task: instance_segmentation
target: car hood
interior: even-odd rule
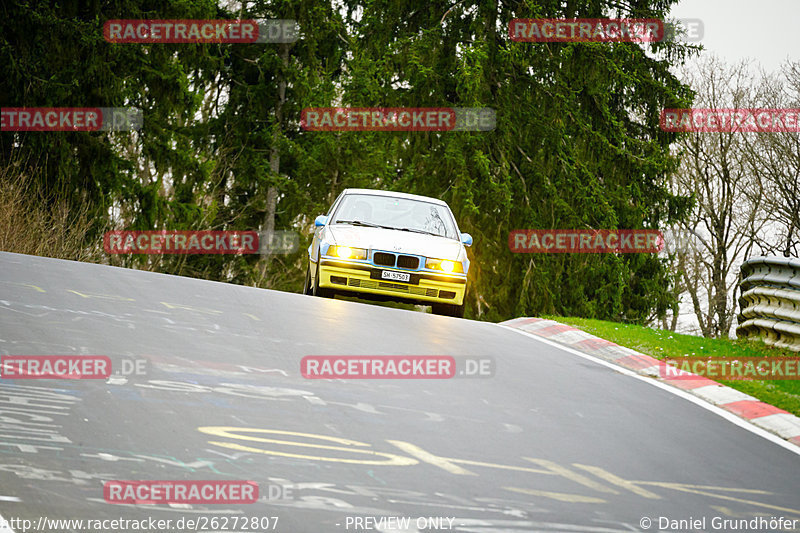
[[[368,249],[382,250],[392,252],[403,253],[443,259],[461,260],[464,248],[462,243],[448,238],[390,229],[355,226],[339,225],[327,227],[327,231],[335,244]]]

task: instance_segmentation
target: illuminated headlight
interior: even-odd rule
[[[367,249],[355,248],[344,246],[330,246],[328,249],[327,255],[337,257],[343,259],[357,259],[362,260],[367,258]]]
[[[429,269],[438,270],[447,273],[463,273],[463,268],[462,263],[456,261],[437,259],[427,259],[426,263],[426,267]]]

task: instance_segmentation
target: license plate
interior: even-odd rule
[[[399,272],[389,271],[382,271],[381,278],[384,279],[396,281],[409,282],[410,280],[410,273]]]

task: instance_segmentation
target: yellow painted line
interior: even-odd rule
[[[727,496],[689,488],[689,486],[677,483],[650,482],[649,484],[679,491],[702,495],[734,502],[747,504],[768,509],[800,515],[800,510],[776,506],[766,503]]]
[[[218,315],[224,312],[212,309],[195,307],[169,303],[167,302],[159,302],[170,309],[180,309],[199,312],[203,313],[212,314]]]
[[[474,473],[458,466],[448,459],[436,456],[412,444],[402,441],[388,440],[386,441],[399,448],[415,458],[438,467],[453,474],[462,475],[478,475]]]
[[[448,468],[458,468],[456,464],[511,470],[550,475],[554,473],[546,470],[509,465],[504,465],[492,463],[468,460],[437,456],[418,447],[407,442],[387,440],[390,443],[401,448],[399,444],[410,447],[409,449],[414,449],[416,453],[420,453],[420,459],[423,455],[427,458],[422,460],[444,469],[447,471],[452,471]],[[441,465],[445,464],[449,464],[447,468]],[[470,472],[465,469],[464,472]]]
[[[519,493],[547,498],[570,503],[606,503],[606,501],[600,498],[585,496],[574,494],[554,492],[536,490],[530,489],[511,487],[502,487],[506,490]]]
[[[618,492],[589,478],[549,460],[524,457],[522,458],[526,460],[550,470],[554,474],[560,476],[594,490],[601,492],[615,494],[619,494]]]
[[[673,485],[679,485],[686,488],[709,490],[717,490],[731,492],[740,492],[752,494],[773,495],[773,492],[755,489],[749,489],[730,487],[699,485],[676,483],[670,483]],[[634,483],[641,485],[650,485],[663,486],[664,482],[646,481],[635,481]]]
[[[66,289],[66,291],[80,296],[84,298],[90,298],[105,299],[121,301],[136,301],[132,298],[123,297],[118,295],[90,294],[83,293],[73,290]]]
[[[315,447],[352,453],[365,454],[373,456],[386,457],[389,459],[383,461],[373,460],[349,459],[288,453],[245,446],[234,443],[230,443],[213,441],[208,441],[209,444],[228,448],[240,451],[295,458],[330,462],[334,462],[380,466],[407,466],[418,464],[418,461],[407,457],[391,454],[357,449],[357,450],[340,447],[328,446],[315,446]]]
[[[661,499],[661,497],[654,493],[640,487],[635,483],[619,477],[599,467],[584,465],[573,463],[573,466],[585,470],[602,479],[612,484],[630,491],[642,497],[649,499]]]
[[[447,458],[447,460],[454,463],[492,468],[493,468],[526,472],[549,475],[553,475],[553,472],[545,470],[527,467],[523,467],[510,465],[506,465],[468,460],[464,460],[451,458]]]
[[[408,457],[387,453],[368,450],[349,448],[345,446],[370,446],[367,444],[342,438],[323,435],[276,430],[216,426],[198,427],[201,432],[220,437],[292,446],[339,451],[354,454],[360,454],[375,457],[384,457],[384,460],[347,459],[343,458],[295,454],[251,447],[229,442],[209,441],[209,444],[220,446],[240,451],[304,459],[332,462],[386,466],[407,466],[418,464],[417,460]],[[247,432],[289,435],[317,439],[346,445],[342,446],[333,446],[264,438],[246,435],[241,435],[235,432]]]
[[[47,291],[35,285],[26,283],[22,283],[10,281],[0,280],[0,283],[5,283],[19,286],[32,288],[38,292],[44,293]]]
[[[243,315],[256,321],[261,321],[261,319],[256,316],[249,313],[242,313]]]
[[[296,432],[281,430],[275,430],[255,428],[248,428],[224,426],[206,426],[197,428],[201,432],[219,437],[262,442],[284,442],[258,437],[237,434],[237,432],[254,433],[260,433],[286,435],[310,438],[329,441],[348,446],[363,446],[368,447],[371,445],[361,442],[337,437],[307,433]],[[309,446],[313,447],[318,445],[307,444],[303,443],[291,443],[295,445]]]
[[[720,513],[728,516],[734,518],[746,518],[750,519],[762,516],[769,518],[771,513],[738,512],[724,506],[717,506],[711,505],[710,508]]]
[[[308,460],[382,466],[408,466],[426,462],[456,475],[477,475],[457,465],[466,465],[550,475],[558,475],[592,489],[608,493],[619,493],[588,478],[548,460],[524,457],[524,459],[543,468],[532,468],[436,456],[415,445],[402,441],[386,440],[391,444],[415,458],[365,449],[354,449],[351,447],[369,447],[369,444],[333,436],[277,430],[223,426],[206,426],[197,428],[200,432],[224,438],[335,451],[384,458],[383,460],[367,459],[353,459],[289,453],[252,447],[232,442],[208,441],[213,445],[240,451]],[[640,485],[654,486],[664,488],[800,515],[800,510],[781,507],[750,500],[708,492],[710,490],[759,494],[773,494],[762,490],[648,481],[628,481],[599,467],[573,463],[574,467],[590,473],[611,484],[648,499],[662,499],[659,495],[644,489]],[[544,491],[513,487],[504,487],[505,490],[572,503],[606,503],[604,499],[576,494]],[[335,446],[266,438],[246,433],[285,435],[321,440],[341,445]]]

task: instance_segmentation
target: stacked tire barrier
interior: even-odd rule
[[[742,264],[740,274],[739,323],[736,336],[762,340],[768,345],[800,352],[800,259],[779,257],[753,257]]]

